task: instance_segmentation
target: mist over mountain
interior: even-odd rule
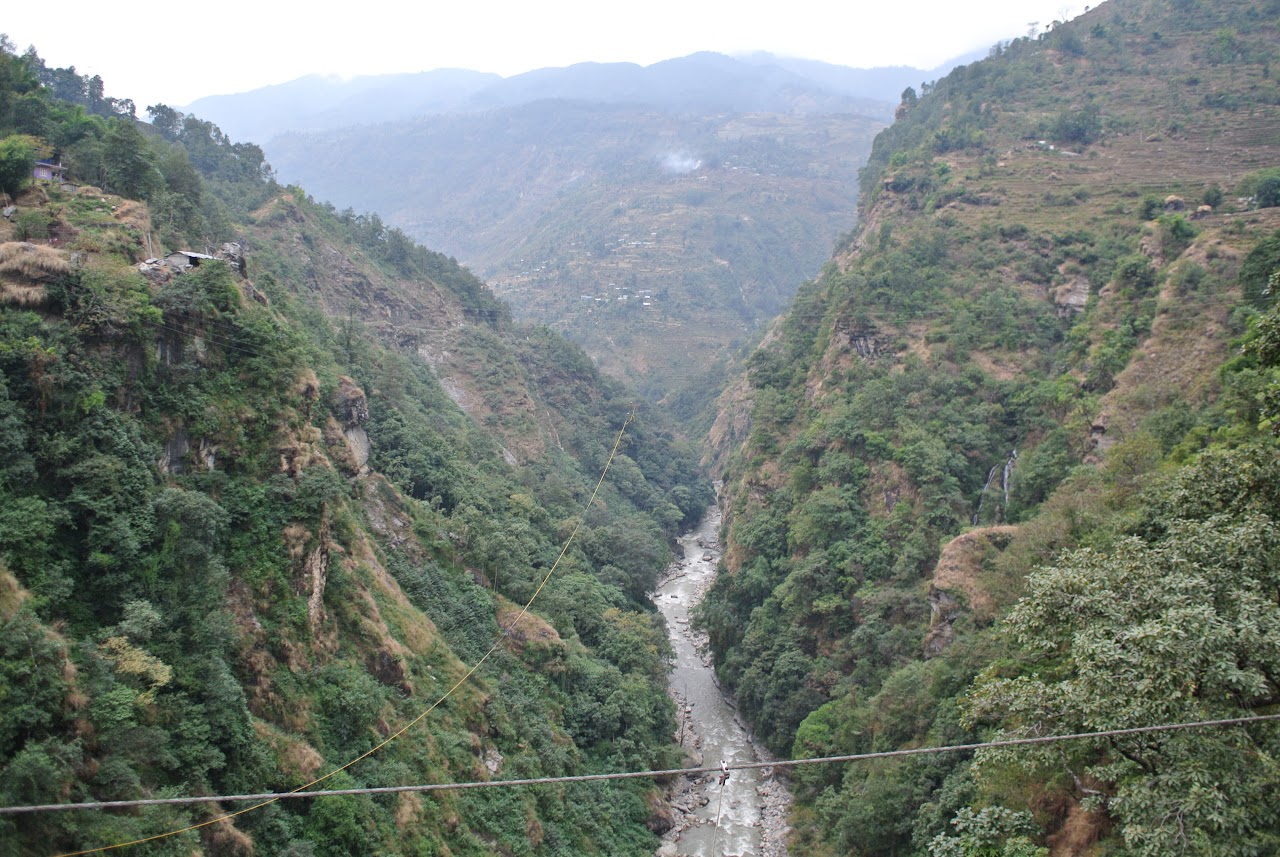
[[[553,324],[583,345],[602,367],[658,398],[690,383],[688,365],[714,367],[785,306],[798,283],[817,274],[838,235],[854,226],[857,171],[904,89],[945,73],[955,62],[930,70],[905,67],[858,69],[761,53],[740,57],[703,52],[644,66],[631,63],[586,63],[536,70],[506,78],[454,70],[337,80],[313,76],[243,94],[203,98],[190,106],[234,136],[260,140],[282,180],[304,186],[317,198],[357,212],[377,211],[388,223],[460,260],[491,282],[520,318]]]
[[[420,73],[355,77],[348,79],[310,75],[284,83],[235,94],[215,95],[200,98],[183,110],[209,117],[233,138],[263,141],[285,131],[311,131],[357,124],[381,122],[410,116],[456,109],[475,93],[502,80],[499,75],[465,70],[439,69]]]
[[[200,100],[191,107],[229,131],[259,138],[280,177],[339,207],[378,212],[388,223],[458,259],[491,281],[519,318],[553,324],[575,339],[610,373],[636,381],[655,399],[687,383],[688,365],[714,366],[785,306],[797,283],[816,275],[837,237],[854,225],[857,171],[905,85],[935,72],[905,68],[871,71],[757,55],[744,59],[705,52],[644,66],[628,63],[587,63],[537,70],[505,79],[457,71],[336,82],[313,77],[251,93]],[[671,349],[673,329],[698,329]],[[620,339],[627,341],[625,360],[617,352]]]
[[[489,281],[520,318],[554,325],[580,343],[609,373],[638,382],[648,397],[659,398],[686,382],[691,366],[711,368],[784,307],[798,283],[817,273],[839,234],[855,223],[856,173],[883,121],[860,114],[714,113],[678,114],[640,105],[549,100],[478,112],[457,113],[320,133],[283,135],[269,143],[269,155],[283,181],[300,184],[337,207],[379,211],[388,223],[458,259]]]
[[[799,76],[834,93],[897,103],[904,89],[910,86],[915,88],[944,76],[954,68],[982,59],[988,53],[985,49],[953,58],[932,69],[926,70],[908,66],[892,66],[868,68],[857,68],[794,57],[781,57],[768,52],[755,52],[738,56],[740,61],[763,66],[772,66]]]
[[[397,120],[430,114],[496,108],[549,99],[583,100],[596,103],[637,104],[673,111],[857,112],[891,118],[891,109],[904,87],[935,79],[959,64],[977,58],[967,55],[930,70],[902,67],[859,69],[816,61],[781,57],[761,52],[735,58],[707,51],[642,67],[631,63],[580,63],[565,67],[539,69],[506,78],[493,74],[447,68],[411,74],[361,76],[345,80],[315,75],[241,93],[201,97],[183,109],[213,121],[234,138],[265,142],[285,131],[314,131]]]

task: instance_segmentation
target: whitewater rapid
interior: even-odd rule
[[[771,760],[766,751],[755,744],[749,731],[716,681],[704,635],[690,629],[692,611],[714,580],[720,551],[718,541],[720,511],[713,506],[694,530],[679,538],[686,557],[676,560],[667,571],[653,597],[666,619],[675,656],[669,678],[669,691],[677,706],[677,738],[696,767],[718,766],[722,760],[731,764]],[[676,825],[666,834],[658,857],[734,857],[785,857],[786,818],[791,794],[770,768],[734,772],[722,788],[717,774],[695,779],[684,777],[673,786],[671,798]]]

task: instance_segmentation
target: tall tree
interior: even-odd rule
[[[39,143],[35,138],[24,135],[11,135],[0,140],[0,191],[11,194],[16,193],[31,176],[33,167],[38,151]]]
[[[103,164],[105,183],[110,190],[123,196],[137,199],[146,198],[157,183],[159,175],[152,161],[152,154],[146,140],[133,122],[128,120],[118,120],[111,123],[103,140]]]

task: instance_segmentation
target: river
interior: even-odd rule
[[[675,655],[668,689],[677,706],[678,739],[695,767],[716,766],[723,760],[731,763],[770,761],[766,751],[754,743],[749,731],[717,683],[706,648],[706,636],[690,629],[690,614],[714,580],[719,553],[718,534],[721,513],[713,506],[694,530],[680,538],[686,558],[676,560],[667,571],[653,597],[666,620]],[[735,771],[721,788],[718,774],[696,779],[682,778],[673,788],[672,800],[676,824],[665,836],[659,857],[682,855],[705,857],[731,857],[738,854],[754,857],[785,857],[790,792],[768,769]]]

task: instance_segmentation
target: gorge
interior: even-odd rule
[[[902,94],[880,117],[843,114],[702,117],[690,142],[676,119],[620,104],[506,105],[357,142],[377,147],[403,131],[466,141],[527,186],[493,184],[456,230],[478,238],[496,211],[518,220],[508,299],[568,284],[567,300],[515,308],[448,254],[419,245],[403,227],[278,182],[258,144],[234,141],[209,120],[153,104],[146,124],[89,78],[0,44],[0,167],[5,217],[0,223],[0,806],[295,790],[319,782],[355,792],[262,806],[238,816],[218,803],[0,817],[0,856],[132,848],[138,853],[331,857],[352,854],[519,856],[788,853],[816,857],[1087,857],[1274,853],[1280,840],[1280,729],[1239,717],[1280,712],[1280,307],[1280,5],[1274,0],[1107,0],[1075,20],[1048,25]],[[877,754],[858,763],[665,782],[574,778],[771,758]],[[891,751],[1100,730],[1122,733],[1058,746],[894,757]],[[503,779],[543,779],[529,788],[364,794],[363,789]],[[743,336],[690,345],[714,304]],[[760,226],[803,194],[826,205],[774,230]],[[1228,721],[1213,729],[1143,738],[1122,730],[1207,720]],[[627,156],[611,167],[587,130],[604,124]],[[825,248],[796,276],[794,231]],[[570,157],[525,132],[563,124]],[[682,378],[632,386],[661,361]],[[340,150],[329,136],[302,158],[316,165]],[[616,290],[623,326],[595,306]],[[647,151],[655,127],[682,147]],[[522,145],[494,158],[504,126]]]

